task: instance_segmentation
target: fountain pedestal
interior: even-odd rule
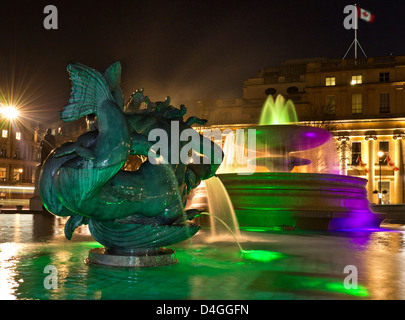
[[[177,263],[174,250],[167,248],[160,248],[156,250],[142,252],[138,252],[130,255],[122,253],[110,253],[106,248],[100,247],[102,248],[94,248],[89,251],[89,255],[86,262],[94,264],[118,267],[149,267],[164,266],[173,264]]]
[[[225,186],[233,204],[240,227],[263,227],[272,228],[282,226],[294,227],[298,229],[313,230],[343,230],[365,228],[377,228],[386,216],[374,213],[370,210],[366,188],[367,180],[355,177],[329,174],[270,172],[247,175],[229,174],[222,174],[218,175]]]

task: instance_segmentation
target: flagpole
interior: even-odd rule
[[[357,65],[358,54],[358,50],[357,45],[360,48],[365,58],[367,58],[367,56],[361,45],[358,40],[358,12],[357,4],[354,4],[355,8],[356,8],[355,21],[354,26],[355,36],[353,41],[343,57],[342,60],[344,60],[352,47],[354,44],[355,58],[355,64]]]
[[[355,29],[355,38],[354,40],[355,44],[354,42],[355,46],[355,58],[357,61],[357,42],[358,44],[357,35],[357,26]]]
[[[355,37],[354,41],[355,47],[355,64],[357,64],[357,44],[358,42],[357,37],[358,21],[358,13],[357,4],[354,5],[356,9],[356,13],[355,17],[356,15],[355,29],[354,27],[355,33]]]

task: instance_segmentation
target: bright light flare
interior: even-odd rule
[[[19,116],[19,112],[15,106],[9,105],[4,105],[0,107],[0,114],[10,120],[14,120],[15,119]]]

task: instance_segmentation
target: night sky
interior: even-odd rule
[[[122,86],[127,100],[131,92],[142,87],[153,102],[171,96],[173,105],[187,104],[200,99],[217,99],[242,97],[243,80],[254,76],[261,68],[280,64],[284,59],[321,56],[341,59],[353,40],[355,31],[343,28],[343,7],[351,3],[347,1],[291,1],[257,0],[241,1],[162,1],[86,0],[78,1],[0,0],[0,88],[4,99],[9,99],[10,95],[36,118],[43,119],[55,117],[67,102],[70,91],[70,82],[66,68],[68,61],[77,61],[102,71],[113,61],[120,60],[123,66]],[[368,56],[405,55],[405,1],[399,0],[357,1],[359,6],[372,12],[377,17],[374,23],[359,21],[359,41]],[[50,3],[58,8],[58,30],[47,30],[43,27],[44,7]]]

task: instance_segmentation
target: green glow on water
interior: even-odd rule
[[[279,259],[287,256],[281,253],[263,250],[243,250],[241,253],[243,259],[262,262],[269,262],[273,260]]]
[[[259,232],[266,232],[272,229],[268,228],[262,227],[240,227],[240,229],[244,231]]]
[[[0,260],[4,258],[4,280],[0,292],[8,298],[27,299],[92,299],[168,299],[227,299],[293,299],[299,297],[343,298],[347,297],[360,298],[370,297],[365,286],[358,285],[358,289],[344,289],[343,278],[338,275],[327,276],[318,273],[302,272],[300,263],[294,262],[293,257],[283,253],[266,250],[244,250],[240,253],[231,245],[209,245],[189,246],[185,244],[173,247],[179,263],[170,266],[153,268],[118,268],[84,264],[89,249],[100,245],[93,241],[72,242],[67,240],[62,242],[46,244],[1,244]],[[48,265],[54,265],[58,271],[57,290],[47,290],[43,285],[46,274],[43,269]]]
[[[325,290],[333,292],[341,293],[361,297],[368,297],[369,293],[366,287],[359,285],[355,288],[346,289],[342,283],[343,282],[332,282],[330,283],[326,283],[325,286]]]
[[[86,247],[92,248],[96,248],[103,247],[103,244],[102,246],[99,242],[95,241],[92,241],[94,242],[83,242],[82,245]]]
[[[173,300],[199,299],[216,300],[319,299],[366,299],[375,298],[376,289],[366,287],[370,281],[359,283],[357,289],[345,289],[344,284],[345,275],[342,267],[352,261],[352,255],[345,255],[349,260],[336,259],[328,260],[329,256],[334,256],[333,249],[325,248],[324,244],[331,243],[329,236],[313,249],[327,250],[319,255],[313,256],[302,251],[305,246],[299,239],[313,240],[313,238],[296,234],[280,236],[272,232],[256,234],[241,244],[252,250],[238,249],[235,243],[226,241],[219,243],[206,242],[203,233],[188,241],[171,246],[175,251],[178,263],[170,266],[151,268],[120,268],[86,264],[84,260],[88,257],[89,249],[102,246],[83,230],[70,240],[65,239],[63,235],[63,225],[59,226],[56,233],[46,236],[42,235],[41,242],[32,237],[32,227],[26,215],[12,216],[0,215],[0,222],[3,228],[3,241],[0,245],[0,299],[81,300],[120,300],[124,299],[139,300],[164,300],[168,297]],[[53,275],[44,271],[49,264],[57,268],[57,289],[47,289],[44,285],[47,276]],[[27,235],[20,233],[21,229],[9,235],[5,218],[13,218],[14,225],[27,226]],[[292,239],[290,246],[283,239]],[[33,218],[40,219],[39,215]]]

